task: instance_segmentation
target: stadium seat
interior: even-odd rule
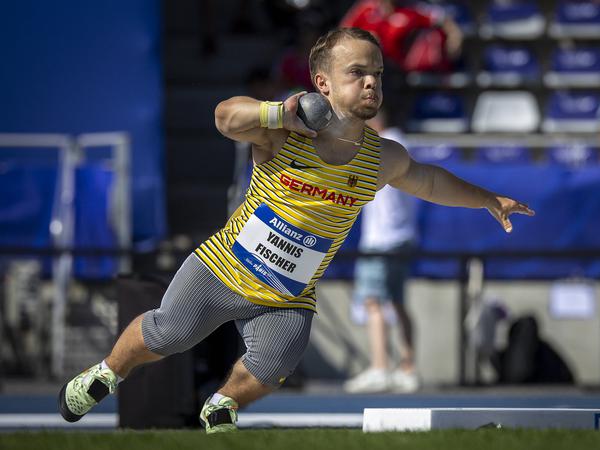
[[[424,163],[443,164],[448,163],[459,162],[461,158],[459,149],[455,147],[444,144],[439,144],[435,145],[420,145],[410,146],[409,151],[411,157],[417,161]]]
[[[534,131],[538,128],[540,120],[540,113],[535,98],[531,93],[523,91],[512,91],[508,92],[496,91],[488,91],[482,93],[478,98],[474,109],[472,127],[473,131],[478,132],[530,132]]]
[[[534,39],[539,37],[543,34],[545,26],[545,20],[536,3],[529,1],[510,2],[494,0],[488,8],[486,20],[480,27],[480,37],[487,39],[497,37],[507,39]]]
[[[502,145],[487,146],[479,148],[476,153],[476,162],[480,163],[503,164],[527,164],[531,162],[531,155],[529,149],[522,146],[502,144]]]
[[[551,70],[545,75],[544,80],[549,87],[596,87],[600,86],[600,48],[581,48],[579,49],[558,49],[553,53],[551,66]]]
[[[575,142],[569,144],[565,144],[553,147],[548,150],[548,163],[574,168],[597,164],[598,162],[598,153],[596,149],[581,143]]]
[[[596,38],[600,37],[600,3],[592,0],[575,1],[571,0],[561,0],[557,6],[554,20],[549,27],[549,33],[551,37],[558,38]]]
[[[464,101],[462,97],[456,94],[441,93],[423,94],[416,99],[411,116],[408,122],[408,127],[410,131],[417,132],[452,132],[456,133],[468,131],[468,120],[466,115]]]
[[[550,98],[548,104],[545,117],[542,124],[542,130],[546,132],[592,132],[600,130],[598,114],[600,103],[600,96],[595,93],[572,93],[565,91],[553,93]]]
[[[483,71],[477,76],[478,84],[484,87],[493,86],[513,87],[536,82],[539,78],[540,74],[540,67],[537,59],[531,50],[523,47],[508,47],[500,45],[492,45],[485,49],[483,60]]]

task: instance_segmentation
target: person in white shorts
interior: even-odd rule
[[[369,343],[370,366],[365,370],[344,383],[345,391],[353,393],[369,393],[389,391],[398,392],[412,392],[418,389],[420,384],[415,365],[412,327],[412,320],[405,306],[404,284],[411,268],[408,260],[396,257],[368,257],[357,260],[355,271],[355,285],[353,309],[360,313],[362,309],[366,314]],[[359,246],[361,252],[394,253],[411,250],[416,244],[417,240],[415,209],[415,199],[390,186],[386,186],[377,193],[374,200],[363,208],[361,235]],[[387,115],[384,109],[380,109],[378,115],[368,123],[383,137],[402,144],[402,135],[399,127],[387,127]],[[390,360],[393,353],[388,345],[388,336],[387,323],[390,318],[390,311],[399,324],[399,334],[394,336],[393,344],[398,346],[400,358],[399,364],[391,364]],[[393,308],[385,308],[387,302],[391,302]]]

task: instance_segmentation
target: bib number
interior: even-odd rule
[[[298,296],[305,288],[316,272],[327,253],[333,240],[314,235],[291,224],[274,213],[264,202],[257,208],[241,230],[232,248],[234,254],[244,266],[252,272],[259,280],[283,294],[290,296]]]

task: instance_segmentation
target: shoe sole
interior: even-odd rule
[[[67,421],[72,423],[80,420],[84,415],[77,415],[73,413],[68,409],[66,401],[66,390],[68,383],[62,387],[58,397],[58,402],[59,410],[63,418]]]
[[[212,428],[206,429],[206,434],[211,434],[226,433],[237,432],[239,431],[236,425],[230,424],[232,425],[225,425],[217,426]]]

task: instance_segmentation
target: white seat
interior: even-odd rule
[[[498,91],[488,91],[481,94],[477,100],[473,115],[472,128],[474,132],[530,132],[534,131],[538,128],[540,121],[540,113],[535,98],[531,93],[522,91],[512,91],[508,92]]]

